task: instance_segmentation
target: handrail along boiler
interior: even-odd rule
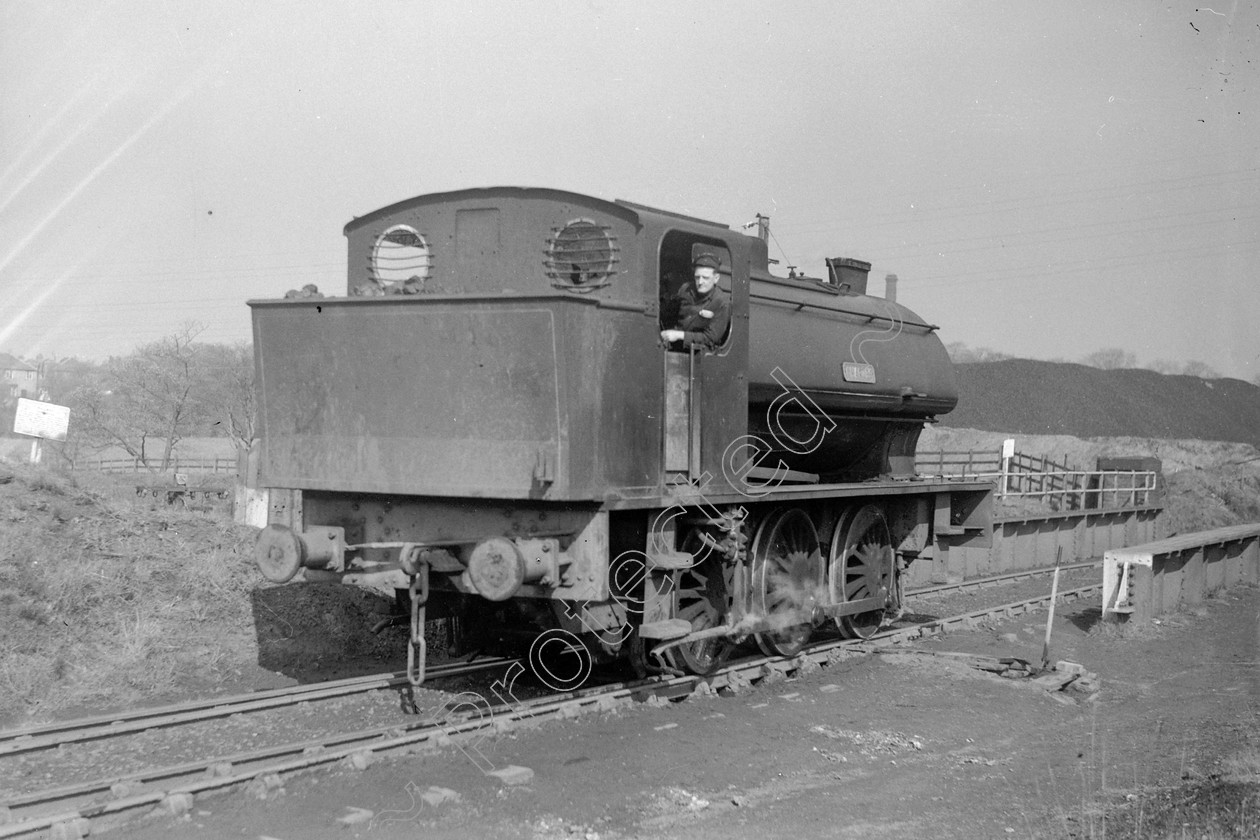
[[[716,667],[732,641],[751,634],[767,653],[793,654],[821,621],[835,621],[849,636],[868,636],[899,606],[898,573],[906,564],[942,561],[951,546],[987,540],[991,508],[989,485],[915,476],[914,449],[923,424],[952,409],[957,399],[953,368],[933,327],[896,302],[866,295],[867,262],[829,259],[827,278],[772,276],[765,241],[720,224],[635,204],[552,190],[502,187],[418,196],[357,218],[348,224],[348,294],[251,301],[261,430],[259,473],[262,486],[297,492],[260,535],[255,558],[269,580],[338,581],[411,596],[413,682],[423,680],[423,619],[457,615],[466,633],[564,632],[596,660],[628,656],[639,666],[705,672]],[[701,253],[716,256],[732,319],[719,347],[678,351],[661,343],[665,313]]]

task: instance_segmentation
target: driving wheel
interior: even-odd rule
[[[775,629],[756,634],[758,645],[768,655],[793,656],[804,647],[812,631],[813,613],[822,591],[823,570],[817,532],[808,514],[801,508],[783,508],[773,512],[760,526],[753,544],[752,593],[754,611],[778,625]]]
[[[867,639],[878,630],[884,618],[886,608],[895,596],[894,557],[887,521],[881,509],[875,505],[868,504],[846,513],[838,524],[831,543],[829,564],[828,587],[832,603],[838,604],[874,597],[882,591],[886,593],[884,606],[864,613],[837,617],[836,622],[841,631],[850,638]]]
[[[684,540],[682,550],[695,556],[695,562],[689,567],[675,573],[676,610],[675,615],[690,622],[693,632],[721,625],[729,612],[732,587],[732,567],[724,561],[720,552],[706,545],[699,530],[691,530]],[[711,638],[680,646],[665,652],[665,656],[673,667],[698,675],[713,673],[721,663],[730,642],[721,638]]]

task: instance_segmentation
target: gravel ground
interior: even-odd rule
[[[1195,609],[1138,627],[1099,626],[1097,605],[1085,603],[1058,610],[1054,625],[1054,658],[1075,661],[1098,675],[1103,689],[1093,695],[1054,693],[987,674],[950,658],[904,654],[855,657],[799,678],[753,688],[740,696],[703,698],[661,706],[641,704],[487,739],[479,747],[493,768],[526,767],[533,773],[523,784],[505,785],[454,747],[384,760],[360,772],[344,767],[294,778],[269,794],[237,792],[201,799],[184,817],[154,816],[125,828],[127,837],[427,838],[607,838],[854,837],[939,838],[1096,836],[1109,813],[1113,832],[1141,817],[1126,809],[1133,797],[1221,775],[1235,757],[1260,750],[1260,589],[1244,585]],[[914,645],[919,649],[1039,659],[1045,614],[1033,614]],[[954,605],[921,603],[914,610],[934,612]]]

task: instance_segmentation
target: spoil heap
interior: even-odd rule
[[[960,395],[958,408],[941,419],[944,426],[1041,435],[1054,434],[1081,437],[1129,437],[1243,442],[1260,446],[1260,387],[1235,379],[1209,379],[1134,369],[1102,370],[1081,365],[1016,359],[995,362],[956,365]]]

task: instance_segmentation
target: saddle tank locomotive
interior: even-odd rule
[[[686,215],[556,190],[501,187],[417,196],[355,219],[346,226],[349,260],[347,294],[251,301],[256,359],[260,483],[292,501],[274,508],[256,546],[256,561],[266,578],[360,584],[409,601],[412,630],[408,672],[417,685],[424,679],[424,618],[458,616],[464,631],[489,635],[561,633],[593,660],[629,656],[640,669],[713,670],[734,642],[751,635],[767,653],[791,655],[827,620],[850,636],[870,636],[899,607],[898,573],[906,564],[942,561],[950,546],[986,540],[991,503],[987,485],[915,476],[914,450],[922,425],[956,405],[954,372],[935,328],[898,303],[865,294],[868,264],[852,259],[828,259],[826,278],[772,276],[765,239]],[[718,347],[677,350],[661,342],[662,318],[700,254],[716,256],[732,319]]]

